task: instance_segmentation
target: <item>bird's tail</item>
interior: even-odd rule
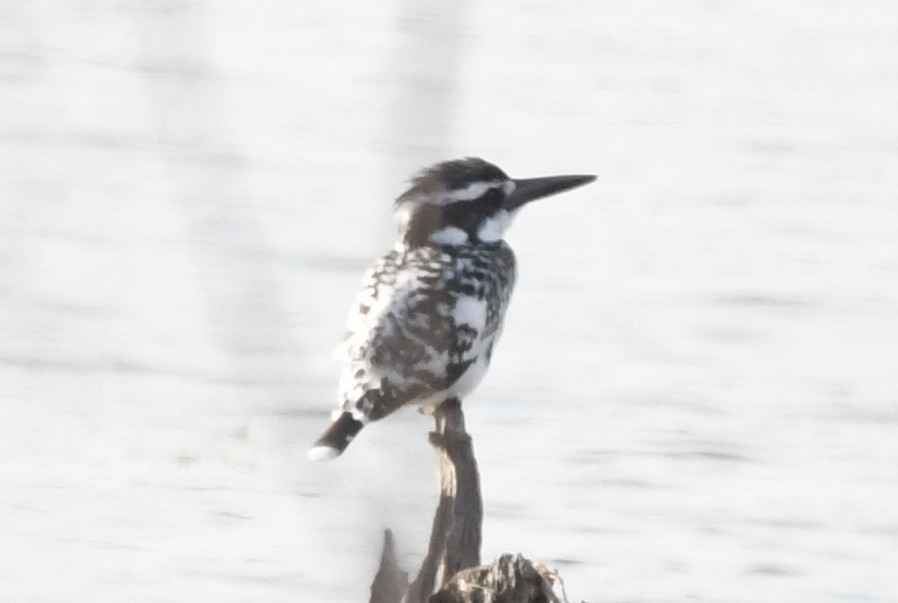
[[[336,418],[322,435],[318,439],[307,454],[309,459],[318,461],[332,459],[340,455],[363,427],[365,423],[354,418],[350,412],[344,411]]]

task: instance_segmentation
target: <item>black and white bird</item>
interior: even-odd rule
[[[399,225],[396,245],[367,272],[362,289],[348,319],[348,333],[340,353],[343,365],[340,381],[340,399],[331,424],[308,452],[309,459],[320,460],[339,456],[367,423],[383,418],[405,405],[432,407],[449,398],[463,399],[477,386],[487,371],[515,281],[516,270],[514,253],[502,237],[517,212],[525,203],[593,182],[594,175],[571,175],[512,180],[498,167],[477,157],[444,162],[425,169],[411,180],[411,187],[394,202]]]

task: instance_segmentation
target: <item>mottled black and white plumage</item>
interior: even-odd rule
[[[496,166],[476,157],[440,163],[422,171],[394,204],[400,227],[395,246],[366,273],[363,288],[348,319],[348,335],[341,349],[343,368],[340,380],[340,402],[333,422],[308,453],[315,460],[338,456],[366,423],[383,418],[404,405],[433,406],[452,396],[461,399],[474,390],[488,368],[515,281],[515,256],[501,237],[517,211],[524,203],[591,182],[595,176],[563,176],[513,180]]]

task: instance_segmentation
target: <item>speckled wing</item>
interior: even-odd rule
[[[374,421],[406,403],[421,403],[450,389],[469,368],[480,360],[484,372],[513,283],[514,259],[509,248],[503,244],[457,253],[435,247],[423,247],[405,251],[396,250],[381,258],[366,275],[364,285],[349,319],[341,387],[343,408]]]

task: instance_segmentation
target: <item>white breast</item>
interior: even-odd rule
[[[451,395],[456,396],[463,400],[477,387],[487,373],[488,367],[488,361],[484,350],[475,361],[450,388]]]

